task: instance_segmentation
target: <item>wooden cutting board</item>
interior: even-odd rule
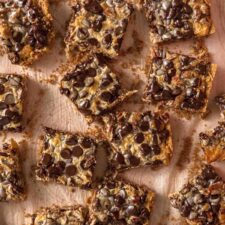
[[[17,66],[11,65],[6,56],[0,57],[0,72],[5,73],[16,73],[23,74],[29,77],[28,86],[28,93],[26,101],[26,109],[25,118],[27,125],[24,134],[1,134],[0,139],[1,143],[13,137],[18,141],[21,141],[21,152],[24,159],[24,168],[28,190],[28,197],[26,201],[18,203],[0,203],[0,225],[22,225],[24,222],[24,211],[30,213],[42,206],[61,205],[68,205],[77,203],[85,204],[85,200],[90,193],[81,190],[77,188],[72,190],[66,187],[54,184],[50,184],[46,185],[35,181],[32,171],[32,167],[36,161],[36,155],[38,147],[38,138],[41,133],[41,126],[44,125],[54,128],[73,132],[80,131],[87,131],[88,126],[84,118],[76,109],[68,99],[60,94],[58,88],[58,82],[63,74],[56,69],[65,61],[65,56],[63,51],[62,38],[65,33],[65,26],[70,14],[69,6],[63,1],[56,1],[59,3],[52,3],[51,8],[55,21],[55,25],[57,32],[57,40],[51,52],[40,59],[41,60],[30,68],[24,68]],[[219,112],[213,101],[215,95],[225,92],[225,0],[214,0],[212,3],[212,15],[217,32],[205,40],[206,45],[208,48],[214,63],[218,64],[218,71],[214,82],[209,104],[211,112],[204,120],[197,118],[190,120],[182,120],[173,115],[171,117],[173,131],[174,153],[172,160],[169,166],[154,171],[149,168],[141,168],[128,171],[123,174],[127,179],[137,184],[144,184],[156,192],[157,196],[151,220],[151,225],[181,225],[185,224],[176,211],[170,207],[167,197],[168,193],[178,190],[187,179],[193,175],[193,168],[200,164],[197,145],[198,141],[198,133],[203,130],[214,127],[219,117]],[[147,31],[147,26],[142,14],[137,10],[128,29],[123,46],[124,54],[112,62],[112,66],[121,74],[121,79],[125,88],[138,88],[141,95],[145,80],[145,76],[143,70],[145,65],[145,61],[151,45],[148,38]],[[144,106],[140,101],[140,95],[126,102],[119,110],[125,109],[131,111],[143,110],[143,108],[151,108],[148,106]],[[172,45],[173,49],[186,49],[192,43],[188,42],[177,43]],[[225,179],[225,163],[213,163],[220,173]],[[126,51],[129,47],[130,51]]]

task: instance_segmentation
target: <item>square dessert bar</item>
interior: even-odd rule
[[[70,58],[75,56],[78,52],[85,52],[89,51],[101,53],[109,57],[114,57],[118,55],[125,32],[133,9],[131,5],[127,3],[123,0],[113,0],[109,1],[105,0],[100,1],[96,0],[80,0],[73,7],[73,12],[71,20],[68,28],[67,35],[65,39],[66,47],[66,53]]]
[[[11,143],[6,143],[3,145],[3,149],[0,150],[0,201],[8,202],[9,201],[15,201],[24,200],[26,196],[25,191],[25,182],[24,177],[22,172],[22,168],[19,153],[19,149],[17,143],[11,139]]]
[[[223,120],[225,120],[225,94],[218,96],[215,98],[216,103],[220,109],[221,111],[221,115]]]
[[[22,76],[10,74],[0,74],[0,131],[13,131],[17,132],[21,131],[23,127],[22,124],[23,107],[24,103],[25,88],[25,80]]]
[[[90,218],[88,223],[87,221],[87,225],[112,225],[121,224],[134,225],[132,224],[148,225],[150,220],[150,215],[152,210],[154,198],[155,194],[151,191],[144,187],[139,187],[119,181],[112,181],[108,180],[100,185],[96,191],[92,199],[90,209]]]
[[[199,135],[201,147],[205,155],[206,160],[209,162],[213,162],[218,160],[221,161],[225,160],[225,121],[223,122],[219,122],[219,125],[213,130],[208,130],[210,131],[200,133],[200,135]]]
[[[36,213],[30,215],[26,215],[25,224],[26,225],[51,225],[55,224],[60,225],[85,225],[86,218],[88,213],[87,209],[77,205],[75,206],[71,206],[61,207],[55,206],[47,208],[41,208],[35,212]]]
[[[205,60],[195,58],[185,55],[170,52],[160,48],[152,51],[151,61],[150,63],[149,80],[145,92],[145,101],[176,111],[181,116],[186,117],[190,117],[196,114],[204,114],[207,109],[208,98],[211,90],[213,79],[215,75],[217,66]]]
[[[48,7],[48,0],[9,0],[5,1],[0,1],[0,37],[1,43],[5,50],[8,55],[8,57],[13,64],[28,65],[34,61],[41,55],[47,51],[51,42],[53,38],[52,16],[50,15]]]
[[[40,159],[37,166],[36,173],[36,179],[42,181],[47,182],[52,181],[69,186],[78,186],[85,189],[93,187],[98,179],[95,173],[96,166],[97,162],[97,151],[108,151],[109,145],[105,140],[99,140],[95,139],[88,136],[84,136],[80,134],[73,134],[54,130],[50,128],[45,128],[45,134],[43,138],[43,142],[40,152]]]
[[[141,166],[149,165],[155,167],[163,164],[167,165],[169,162],[172,155],[173,148],[172,147],[171,126],[170,128],[169,118],[168,114],[161,114],[158,112],[154,113],[149,111],[142,113],[134,112],[130,113],[126,112],[120,112],[116,113],[104,118],[105,123],[107,127],[107,132],[111,143],[114,147],[109,157],[110,165],[112,169],[116,168],[118,170],[131,168]]]
[[[135,93],[137,91],[126,92],[121,89],[121,86],[117,76],[100,58],[95,55],[86,57],[71,71],[67,73],[61,81],[61,85],[60,89],[61,93],[69,97],[69,98],[76,106],[80,111],[86,114],[95,116],[100,115],[111,110],[118,105],[127,98]]]
[[[225,224],[225,183],[222,179],[214,170],[212,166],[208,165],[204,165],[200,172],[194,179],[190,181],[177,193],[169,195],[172,206],[179,210],[181,216],[187,220],[188,224],[195,225],[220,225]]]
[[[153,43],[159,43],[168,41],[172,41],[181,39],[185,39],[195,37],[201,37],[206,36],[214,32],[214,28],[212,22],[209,1],[207,0],[142,0],[142,7],[150,28],[150,38]]]

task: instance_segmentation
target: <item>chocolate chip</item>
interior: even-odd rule
[[[1,127],[10,123],[10,121],[8,117],[3,117],[1,118],[0,119],[0,125]]]
[[[89,34],[87,29],[85,28],[78,28],[77,35],[79,39],[83,40],[88,38]]]
[[[7,105],[10,105],[15,103],[15,99],[13,95],[11,94],[7,94],[4,101]]]
[[[93,142],[90,138],[84,137],[81,143],[81,145],[85,148],[90,148],[92,146]]]
[[[114,189],[116,186],[115,182],[111,181],[108,181],[106,185],[108,189]]]
[[[95,77],[97,73],[96,71],[97,70],[93,68],[89,68],[89,69],[85,71],[86,75],[91,77]]]
[[[121,153],[117,153],[115,157],[115,160],[120,164],[125,164],[125,161],[123,155]]]
[[[114,98],[114,96],[112,95],[113,94],[107,91],[103,92],[102,92],[100,96],[101,99],[106,102],[112,102]]]
[[[70,90],[66,88],[60,88],[60,93],[67,96],[70,96]]]
[[[101,14],[103,11],[103,9],[99,3],[95,0],[89,0],[89,2],[85,5],[85,9],[90,12],[96,14]]]
[[[163,59],[163,66],[168,69],[171,69],[174,65],[172,61],[167,59]]]
[[[5,88],[1,83],[0,85],[0,93],[1,95],[4,94]]]
[[[88,41],[91,45],[95,46],[99,46],[99,44],[98,40],[94,38],[90,38]]]
[[[180,211],[182,216],[184,217],[188,217],[191,211],[191,206],[185,204],[181,206]]]
[[[169,136],[169,131],[166,129],[164,129],[164,130],[160,132],[159,137],[161,141],[162,142],[166,142]]]
[[[160,147],[157,145],[153,145],[152,147],[151,145],[151,150],[154,155],[156,155],[160,154]]]
[[[195,70],[201,74],[202,75],[206,75],[207,71],[207,65],[201,64],[199,64],[196,68],[195,66]]]
[[[70,138],[66,140],[66,144],[69,145],[76,145],[78,141],[76,136],[74,136],[70,137]]]
[[[134,166],[138,166],[140,163],[140,159],[135,156],[131,155],[130,157],[129,155],[129,160],[131,165]]]
[[[61,152],[60,154],[63,159],[70,159],[71,157],[71,153],[70,149],[66,148],[64,148]]]
[[[148,131],[149,129],[149,122],[147,121],[141,121],[140,125],[140,129],[143,131]]]
[[[98,19],[94,21],[91,23],[91,25],[94,31],[99,32],[100,32],[102,28],[102,24],[103,20],[102,19]]]
[[[18,54],[14,52],[10,52],[9,54],[8,52],[8,57],[10,61],[14,64],[15,64],[19,63],[20,59],[19,55]]]
[[[144,207],[144,208],[141,209],[140,214],[141,217],[146,219],[150,217],[150,213],[148,209]]]
[[[49,166],[53,163],[53,159],[51,155],[47,153],[46,152],[43,156],[42,160],[42,164],[47,167]]]
[[[44,129],[47,135],[51,136],[51,137],[55,136],[56,132],[56,131],[50,128],[46,127]]]
[[[103,78],[101,82],[100,85],[101,89],[102,88],[106,87],[113,82],[113,80],[109,74],[108,74],[104,77]]]
[[[144,143],[142,144],[141,145],[141,150],[144,155],[148,155],[151,154],[152,151],[151,146],[147,145],[149,144]]]
[[[57,167],[53,165],[52,166],[48,168],[49,177],[52,178],[56,178],[60,176],[62,171]]]
[[[117,36],[123,33],[124,32],[124,28],[120,26],[118,26],[117,28],[116,26],[115,33]]]
[[[118,132],[121,137],[123,137],[130,133],[131,131],[132,133],[133,128],[131,124],[129,123],[126,124],[119,129]]]
[[[74,165],[70,165],[66,167],[65,170],[66,175],[70,177],[75,175],[77,171],[76,167]]]
[[[116,206],[121,206],[125,201],[124,197],[123,199],[120,195],[118,197],[117,195],[114,201]]]
[[[207,166],[206,165],[202,171],[202,174],[203,178],[207,180],[214,179],[218,176],[217,175],[212,168],[212,166],[208,165]]]
[[[79,146],[75,146],[72,150],[72,155],[76,157],[79,157],[83,155],[83,149]]]
[[[85,84],[84,83],[83,77],[82,79],[77,79],[73,85],[73,88],[76,89],[77,87],[80,88],[84,87]]]
[[[112,35],[110,34],[108,34],[103,38],[102,43],[107,47],[105,48],[109,48],[111,46],[112,42]]]
[[[83,100],[82,99],[78,105],[79,108],[84,109],[88,109],[90,106],[90,101],[87,99]]]
[[[198,77],[194,78],[193,78],[189,80],[190,85],[193,87],[197,87],[200,83],[201,82],[200,78],[196,78]]]
[[[7,108],[8,107],[4,102],[0,102],[0,110],[3,110]]]
[[[59,161],[55,164],[56,166],[56,167],[60,169],[61,173],[62,174],[65,168],[66,164],[64,161]]]
[[[138,142],[139,144],[143,142],[144,141],[144,137],[143,133],[137,133],[134,138],[137,144]]]
[[[138,211],[136,207],[137,206],[129,205],[126,210],[127,215],[130,216],[137,215]]]
[[[6,110],[5,113],[6,116],[10,118],[10,120],[11,120],[17,123],[18,121],[19,123],[22,119],[22,117],[21,114],[20,116],[18,112],[14,112],[9,110]]]

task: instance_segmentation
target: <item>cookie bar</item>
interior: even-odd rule
[[[108,180],[108,181],[101,184],[96,191],[91,202],[90,211],[90,217],[89,221],[86,225],[109,225],[124,224],[131,225],[135,224],[148,225],[150,220],[150,215],[152,210],[154,197],[154,193],[150,190],[132,185],[119,181],[112,181]]]
[[[151,0],[142,0],[142,5],[143,11],[147,19],[150,29],[150,38],[153,43],[158,43],[196,37],[201,37],[206,36],[214,32],[214,28],[212,22],[209,1],[207,0],[157,0],[159,1]]]
[[[74,69],[65,75],[61,81],[61,85],[60,89],[61,93],[69,97],[69,98],[76,106],[79,110],[87,115],[97,116],[102,114],[111,110],[125,99],[134,94],[137,91],[125,92],[121,89],[121,86],[117,76],[103,61],[103,60],[96,56],[88,56],[77,65],[76,65]]]
[[[15,201],[24,200],[26,196],[25,191],[25,183],[23,175],[22,170],[19,154],[19,151],[17,143],[11,139],[11,143],[6,143],[3,145],[3,149],[0,150],[0,201],[8,202],[9,201]]]
[[[33,214],[29,215],[29,214],[26,216],[25,225],[43,225],[52,224],[63,225],[85,225],[86,218],[88,213],[86,208],[84,208],[81,206],[70,206],[62,207],[54,206],[50,208],[41,208],[38,210]]]
[[[97,161],[97,155],[96,157],[98,151],[109,151],[109,145],[106,141],[102,140],[98,140],[90,137],[79,134],[73,134],[65,132],[57,131],[50,128],[45,128],[45,134],[43,139],[43,143],[40,151],[40,159],[36,171],[36,179],[42,181],[47,182],[52,181],[69,186],[77,186],[85,189],[93,187],[96,181],[97,181],[97,177],[95,173]]]
[[[73,6],[73,12],[71,20],[68,28],[67,35],[65,39],[67,57],[72,58],[79,52],[85,52],[90,51],[94,52],[101,53],[109,57],[114,57],[118,55],[125,32],[133,9],[131,5],[127,3],[123,0],[115,0],[109,1],[105,0],[101,1],[95,0],[81,0]]]
[[[169,163],[172,153],[172,146],[171,129],[168,114],[153,113],[153,112],[148,111],[144,113],[132,112],[133,113],[124,112],[119,112],[103,118],[107,127],[107,131],[111,144],[114,145],[114,149],[111,153],[109,158],[111,167],[118,169],[116,170],[131,168],[148,165],[155,167],[163,164],[167,165]]]
[[[208,162],[221,161],[225,160],[225,122],[219,122],[219,125],[213,130],[211,130],[205,133],[204,132],[200,133],[199,138],[200,136],[200,141],[201,147],[204,153],[205,157]]]
[[[188,224],[195,225],[204,225],[208,224],[213,225],[220,225],[225,224],[225,183],[219,175],[217,175],[212,166],[208,165],[204,165],[199,175],[189,182],[177,193],[172,194],[169,196],[172,206],[179,210],[182,217],[186,218]]]
[[[13,131],[17,132],[21,131],[23,127],[22,123],[23,107],[25,90],[26,90],[25,80],[22,76],[10,74],[0,74],[0,130],[3,131]]]
[[[219,107],[221,111],[221,115],[224,121],[225,119],[225,94],[218,96],[215,98],[216,103]]]
[[[47,51],[51,42],[53,38],[52,16],[50,15],[48,7],[48,0],[10,0],[6,1],[0,1],[0,37],[1,43],[5,50],[8,55],[8,57],[13,64],[28,65],[34,61],[41,55]]]
[[[197,114],[204,114],[207,109],[208,98],[211,90],[213,79],[215,75],[217,66],[201,59],[195,58],[185,55],[170,52],[161,48],[152,50],[149,75],[148,73],[149,79],[145,92],[144,100],[162,107],[174,110],[176,112],[181,116],[186,117],[190,117]]]

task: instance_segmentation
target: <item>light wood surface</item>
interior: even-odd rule
[[[57,32],[57,40],[51,52],[42,58],[31,68],[24,68],[17,66],[12,66],[5,55],[0,58],[0,73],[18,73],[23,74],[29,77],[28,86],[28,93],[26,101],[26,109],[25,118],[27,125],[24,134],[1,134],[0,141],[4,142],[12,137],[21,142],[21,150],[24,160],[24,168],[28,190],[28,197],[26,201],[18,203],[0,203],[0,225],[22,225],[24,222],[24,211],[30,213],[42,206],[61,205],[68,205],[78,203],[85,204],[85,199],[90,194],[77,188],[71,191],[71,189],[63,186],[52,184],[45,185],[34,180],[32,172],[32,167],[36,161],[36,156],[38,148],[38,138],[41,133],[41,126],[44,125],[54,128],[73,132],[80,131],[87,131],[88,127],[83,116],[79,113],[68,99],[59,93],[57,81],[63,75],[58,72],[54,73],[61,63],[65,63],[65,56],[63,52],[62,37],[65,32],[65,25],[70,13],[68,6],[64,3],[51,4],[51,8],[55,21],[55,25]],[[173,131],[174,149],[174,153],[170,166],[153,171],[149,168],[141,168],[128,171],[123,174],[127,179],[137,184],[144,184],[156,192],[157,196],[153,213],[151,219],[151,225],[182,225],[186,223],[180,218],[176,210],[170,208],[167,198],[168,193],[172,192],[179,189],[188,177],[194,175],[191,169],[195,165],[200,163],[196,155],[197,151],[198,133],[201,131],[215,126],[219,116],[219,112],[212,99],[218,94],[225,91],[225,0],[212,0],[212,13],[214,22],[217,32],[206,39],[206,44],[212,57],[212,61],[218,65],[218,71],[214,82],[209,104],[211,112],[204,120],[197,118],[190,120],[181,120],[172,114],[171,119]],[[119,57],[111,63],[115,70],[121,73],[121,79],[125,87],[129,88],[134,87],[140,89],[140,94],[145,81],[145,76],[143,72],[145,62],[150,46],[148,38],[146,22],[140,12],[137,11],[128,30],[123,46],[124,51],[130,46],[134,50],[129,53]],[[118,110],[123,110],[136,111],[143,110],[143,106],[140,100],[140,96],[137,96],[125,104]],[[133,43],[134,31],[144,43],[142,52],[139,54]],[[225,163],[213,163],[220,173],[225,179]],[[190,42],[172,44],[172,48],[178,49],[190,45]],[[53,77],[56,84],[53,85],[46,81],[53,73],[57,75]]]

